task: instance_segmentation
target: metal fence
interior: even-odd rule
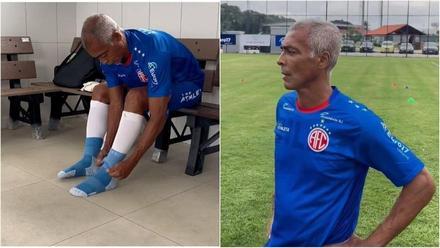
[[[245,52],[249,50],[253,51],[275,53],[279,52],[280,39],[285,35],[291,24],[297,21],[309,18],[319,19],[332,22],[340,29],[344,38],[342,54],[349,55],[374,56],[403,56],[407,57],[428,56],[432,54],[438,54],[439,28],[439,1],[435,0],[425,1],[395,1],[391,0],[373,1],[268,1],[222,1],[222,34],[236,34],[237,43],[232,45],[227,43],[222,45],[223,51],[234,52]],[[270,46],[256,46],[251,43],[240,43],[242,37],[249,34],[271,35]]]

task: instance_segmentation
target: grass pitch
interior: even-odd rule
[[[285,92],[281,78],[280,70],[276,63],[278,56],[272,55],[253,55],[223,54],[221,61],[221,174],[221,246],[261,246],[267,241],[266,228],[271,216],[273,187],[274,114],[277,101]],[[332,76],[332,84],[354,99],[365,104],[384,120],[394,135],[407,144],[424,163],[435,179],[438,186],[438,138],[439,88],[438,59],[417,58],[351,57],[340,57]],[[359,221],[355,232],[365,239],[384,218],[390,210],[401,189],[393,186],[380,172],[370,169],[364,190]],[[439,246],[438,217],[438,190],[433,199],[406,230],[391,242],[389,246]],[[410,97],[416,100],[407,102]]]

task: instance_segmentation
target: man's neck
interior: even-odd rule
[[[123,64],[128,60],[130,53],[128,48],[128,44],[125,33],[124,31],[120,31],[122,32],[122,39],[124,46],[124,52],[123,56],[121,60],[122,65]]]
[[[310,82],[308,88],[297,89],[298,97],[298,103],[300,107],[305,108],[312,108],[317,106],[321,104],[329,99],[331,95],[333,90],[329,82],[329,76],[323,80],[322,79],[314,82]]]

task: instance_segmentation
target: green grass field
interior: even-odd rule
[[[221,246],[262,246],[266,241],[266,226],[271,216],[273,187],[274,111],[279,97],[286,92],[283,86],[279,68],[276,64],[277,55],[251,55],[223,54],[221,61],[221,228]],[[405,143],[422,159],[438,185],[438,130],[439,68],[438,59],[417,58],[341,57],[333,73],[332,84],[356,100],[365,104],[383,119],[395,136]],[[360,217],[356,232],[359,236],[366,238],[389,212],[401,189],[395,187],[379,172],[370,169],[367,179],[362,201]],[[409,227],[390,243],[390,246],[439,246],[438,217],[438,191],[434,198]],[[416,104],[410,104],[406,101],[410,97],[415,98]]]

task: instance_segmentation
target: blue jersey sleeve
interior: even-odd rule
[[[106,82],[107,82],[107,87],[110,88],[114,87],[119,85],[119,80],[117,77],[108,65],[102,64],[101,65],[101,69],[103,74],[104,74]]]
[[[149,77],[148,86],[148,97],[163,97],[170,96],[171,94],[172,81],[171,74],[171,58],[170,54],[162,51],[145,63],[147,63],[147,68]]]
[[[398,187],[406,185],[412,181],[414,177],[420,173],[424,166],[424,165],[405,144],[392,135],[390,131],[385,124],[379,117],[373,115],[362,120],[362,128],[359,142],[360,144],[358,152],[359,156],[363,163],[368,165],[380,171]]]

